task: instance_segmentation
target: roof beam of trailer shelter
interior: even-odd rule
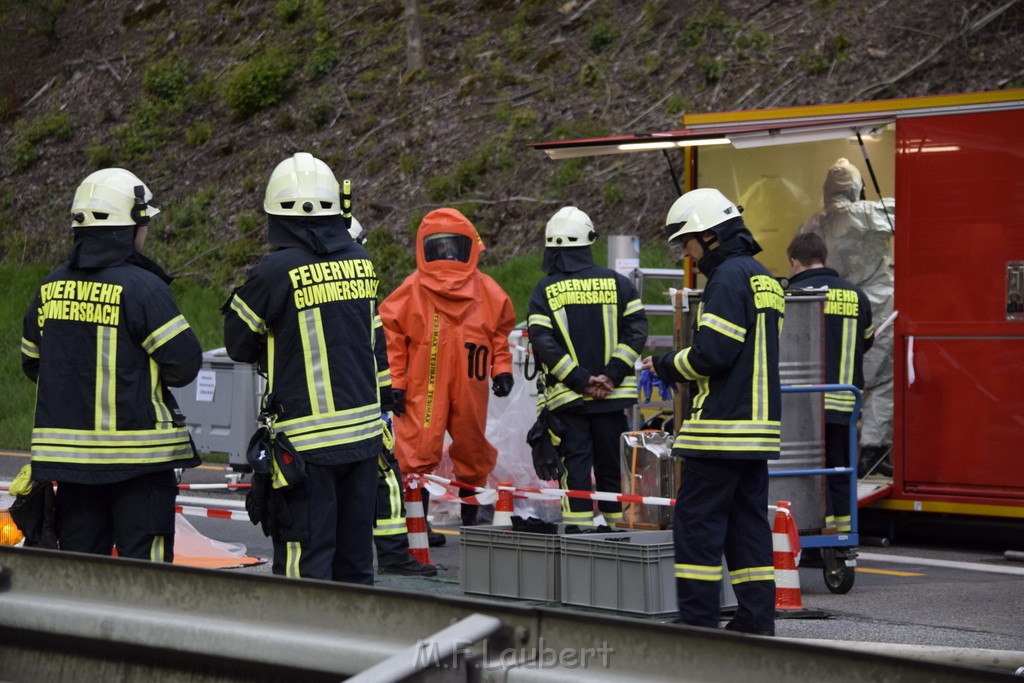
[[[543,152],[554,160],[712,145],[729,144],[738,149],[762,146],[836,139],[871,133],[899,118],[930,116],[949,113],[964,113],[1018,108],[1024,105],[1024,88],[1003,91],[882,100],[771,109],[689,114],[683,116],[684,129],[649,133],[641,133],[586,139],[533,143],[528,146]]]

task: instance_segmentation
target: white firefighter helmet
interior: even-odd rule
[[[666,230],[669,242],[684,235],[704,232],[740,215],[741,209],[722,194],[719,190],[711,188],[701,188],[686,193],[677,199],[669,209],[666,219]]]
[[[341,213],[339,184],[333,172],[324,162],[305,152],[299,152],[279,163],[272,173],[266,189],[264,209],[270,215],[310,217],[314,216],[337,215]]]
[[[358,220],[354,216],[350,216],[350,224],[348,231],[354,242],[358,244],[363,244],[367,241],[368,232],[363,228]]]
[[[75,193],[71,209],[73,227],[104,227],[145,225],[151,217],[159,213],[159,209],[149,204],[153,197],[152,193],[143,181],[129,171],[119,168],[109,168],[93,172],[82,181]]]
[[[590,245],[596,240],[597,235],[590,217],[584,212],[574,206],[567,206],[558,210],[547,223],[545,233],[545,243],[547,247],[572,247]]]

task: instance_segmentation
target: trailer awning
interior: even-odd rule
[[[705,145],[728,144],[740,149],[754,147],[845,138],[867,133],[893,122],[898,118],[1021,108],[1024,104],[1024,88],[1002,91],[946,95],[771,109],[695,114],[688,114],[683,117],[684,128],[678,130],[563,141],[533,143],[528,146],[543,152],[554,160],[581,157],[661,150]]]
[[[846,138],[869,133],[892,122],[894,117],[853,118],[839,118],[807,122],[767,122],[763,124],[715,126],[711,129],[689,129],[575,140],[533,143],[528,146],[543,152],[554,160],[700,146],[729,144],[738,149],[753,147]]]

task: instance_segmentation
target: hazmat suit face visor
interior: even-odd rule
[[[463,263],[468,263],[472,247],[472,242],[468,236],[450,233],[437,233],[424,238],[424,258],[426,262],[439,261],[457,261]]]

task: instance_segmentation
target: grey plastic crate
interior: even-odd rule
[[[208,373],[185,387],[170,389],[183,413],[199,453],[221,452],[228,454],[229,464],[236,470],[249,470],[245,455],[249,440],[257,427],[260,401],[264,387],[264,379],[257,374],[255,365],[233,361],[222,348],[204,352],[202,370]],[[212,373],[213,385],[200,387],[201,381],[209,382]]]
[[[460,588],[467,593],[558,602],[560,589],[559,573],[560,537],[556,535],[513,531],[510,526],[473,526],[460,529]]]
[[[562,537],[561,599],[565,604],[585,606],[646,615],[668,614],[677,611],[674,571],[674,549],[671,531],[631,531],[611,540],[608,536],[567,535]]]

